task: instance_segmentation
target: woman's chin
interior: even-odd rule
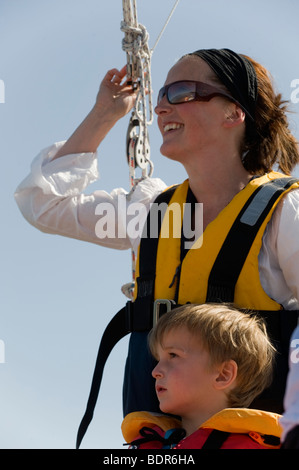
[[[177,149],[172,148],[168,145],[166,144],[162,144],[160,148],[160,150],[161,154],[169,159],[176,161],[180,161],[180,158],[178,154]]]

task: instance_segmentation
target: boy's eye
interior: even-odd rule
[[[171,358],[177,357],[177,354],[173,352],[170,352],[169,355]]]

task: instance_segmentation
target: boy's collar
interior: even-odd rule
[[[281,415],[274,413],[258,410],[243,408],[226,408],[213,416],[198,428],[206,428],[217,429],[223,431],[235,433],[249,433],[253,431],[257,433],[281,437],[282,429],[279,422]],[[134,412],[127,415],[124,419],[121,427],[123,435],[127,443],[132,442],[138,435],[141,428],[145,426],[150,427],[158,426],[161,430],[165,432],[170,429],[176,428],[180,428],[181,424],[180,420],[161,414],[155,414],[147,412]]]

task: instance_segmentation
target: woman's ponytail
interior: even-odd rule
[[[288,102],[282,100],[281,94],[276,95],[273,89],[272,81],[267,70],[251,58],[247,57],[252,63],[256,72],[258,83],[258,97],[256,105],[255,126],[253,127],[250,122],[247,123],[245,140],[243,149],[243,165],[251,174],[263,174],[272,170],[275,164],[285,174],[289,175],[299,161],[299,152],[298,143],[289,128],[288,119],[286,113],[288,110]]]

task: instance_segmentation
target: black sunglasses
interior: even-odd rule
[[[169,84],[160,89],[157,101],[158,106],[165,95],[169,103],[174,105],[194,101],[210,101],[213,97],[218,96],[223,96],[234,102],[239,103],[231,96],[220,89],[208,84],[197,81],[185,80],[181,81],[177,81]]]

